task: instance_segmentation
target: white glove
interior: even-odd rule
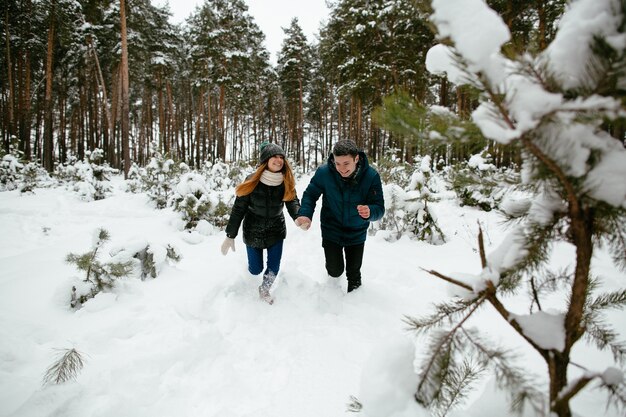
[[[296,218],[295,223],[298,227],[305,231],[309,229],[311,225],[311,220],[308,218],[304,216],[299,216],[301,217]]]
[[[221,251],[223,255],[227,255],[227,254],[230,248],[234,253],[235,249],[235,242],[233,238],[231,238],[227,237],[224,241],[221,246]]]

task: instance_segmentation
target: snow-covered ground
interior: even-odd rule
[[[117,178],[113,197],[89,203],[62,189],[36,189],[36,195],[20,196],[16,191],[0,193],[0,415],[27,417],[62,416],[157,417],[161,416],[244,417],[344,417],[352,395],[362,401],[368,417],[428,416],[416,406],[406,407],[414,390],[412,338],[403,317],[427,313],[431,303],[449,297],[449,287],[419,268],[435,269],[443,273],[481,271],[476,240],[478,219],[483,223],[489,251],[501,242],[505,234],[497,214],[459,207],[452,199],[432,205],[449,242],[438,247],[405,238],[390,244],[380,235],[368,237],[363,268],[363,287],[348,295],[341,295],[327,287],[318,218],[307,233],[289,222],[282,267],[274,293],[276,301],[272,306],[259,301],[257,289],[261,279],[247,274],[245,248],[239,236],[236,241],[236,252],[223,257],[219,250],[224,234],[191,237],[176,229],[177,215],[169,210],[155,211],[145,196],[122,192],[123,183]],[[183,260],[164,268],[156,279],[124,278],[112,292],[99,294],[76,312],[69,307],[71,285],[83,275],[64,260],[68,253],[85,253],[91,248],[94,231],[103,226],[112,237],[100,256],[107,258],[106,249],[139,240],[176,246]],[[57,357],[59,350],[73,347],[83,354],[86,363],[76,380],[59,385],[41,385],[44,373]],[[489,378],[454,416],[507,416],[503,395],[492,391]],[[473,324],[490,329],[494,337],[527,352],[527,368],[544,377],[545,369],[540,358],[528,350],[492,310],[485,309]],[[572,402],[576,415],[617,417],[616,410],[605,410],[605,399],[600,391],[588,388]],[[598,372],[613,364],[610,357],[580,343],[574,352],[574,361]],[[609,288],[616,289],[625,276],[612,267],[606,253],[596,252],[594,273],[602,277]],[[527,314],[528,308],[521,296],[507,300],[507,307],[519,314]],[[555,247],[557,263],[571,259],[572,249],[564,244]],[[624,333],[626,318],[622,312],[607,318]],[[305,176],[297,185],[300,196],[309,179]]]

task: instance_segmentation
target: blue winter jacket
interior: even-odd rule
[[[384,215],[384,201],[380,176],[375,169],[370,166],[364,152],[360,152],[357,173],[353,178],[344,178],[337,172],[332,153],[327,163],[319,167],[312,178],[303,195],[298,216],[305,216],[312,219],[318,198],[322,195],[322,206],[320,216],[322,238],[343,246],[348,246],[360,244],[366,240],[367,232],[370,222],[379,220]],[[370,215],[369,219],[364,219],[358,214],[357,205],[368,205],[370,209]]]

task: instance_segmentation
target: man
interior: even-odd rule
[[[319,167],[312,178],[302,197],[301,206],[295,223],[305,230],[310,227],[317,200],[323,194],[320,218],[326,270],[331,277],[339,279],[344,270],[344,253],[345,255],[345,269],[348,282],[347,292],[355,291],[361,284],[361,268],[365,242],[370,222],[379,220],[384,215],[384,202],[380,176],[368,163],[365,153],[359,150],[353,140],[343,140],[336,143],[326,164]]]

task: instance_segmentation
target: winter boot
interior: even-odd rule
[[[259,293],[260,299],[266,302],[271,305],[274,301],[270,293],[270,289],[276,277],[273,273],[266,273],[263,277],[263,281],[259,289]]]
[[[349,281],[348,282],[347,292],[349,293],[357,289],[361,286],[361,283],[360,278],[359,280]]]

